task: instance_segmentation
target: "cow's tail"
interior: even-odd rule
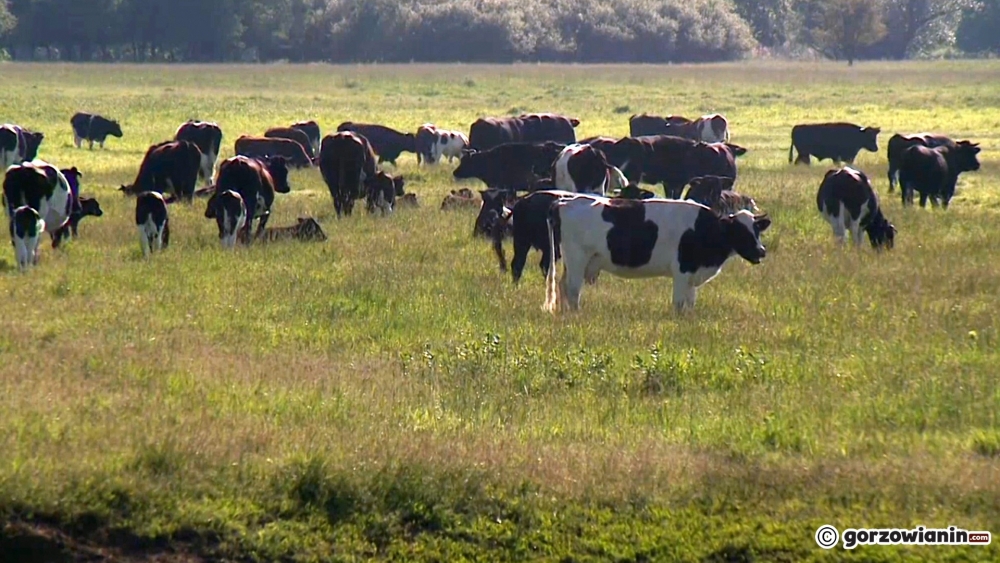
[[[560,300],[559,285],[556,280],[556,248],[554,230],[560,226],[553,224],[558,222],[559,214],[558,200],[549,209],[548,215],[546,219],[549,242],[549,259],[548,270],[546,276],[546,298],[543,306],[543,310],[553,313],[557,312]]]

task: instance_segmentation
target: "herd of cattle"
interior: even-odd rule
[[[389,214],[397,205],[416,205],[416,194],[404,192],[405,179],[381,170],[382,163],[394,164],[403,152],[415,153],[419,165],[458,159],[454,179],[480,179],[486,186],[478,200],[469,189],[453,190],[441,207],[479,207],[473,233],[490,238],[503,272],[507,269],[502,242],[509,237],[513,242],[512,275],[519,281],[530,248],[540,249],[546,282],[546,309],[578,308],[583,283],[594,284],[601,270],[626,278],[664,276],[674,278],[673,303],[678,310],[693,307],[697,288],[714,278],[734,253],[757,265],[766,254],[760,236],[772,223],[750,196],[736,192],[737,161],[748,149],[730,142],[729,123],[718,113],[691,119],[676,116],[632,115],[629,137],[575,139],[579,119],[547,113],[475,120],[467,135],[425,123],[414,133],[403,133],[381,125],[346,122],[323,138],[315,120],[269,129],[261,136],[242,136],[235,140],[235,155],[217,164],[224,133],[215,122],[189,121],[180,125],[172,139],[148,147],[133,183],[119,187],[122,193],[136,197],[135,219],[144,255],[167,246],[169,239],[169,203],[207,197],[205,217],[216,220],[223,247],[281,238],[324,241],[327,237],[315,219],[301,216],[294,227],[266,228],[277,194],[290,193],[289,168],[317,167],[330,193],[337,216],[351,216],[355,202],[363,199],[369,213]],[[66,238],[77,237],[77,226],[82,217],[103,215],[95,198],[80,197],[80,170],[59,168],[36,157],[45,134],[9,124],[0,126],[0,165],[5,171],[3,194],[18,265],[22,269],[37,263],[41,234],[48,232],[54,249]],[[788,162],[810,164],[810,157],[848,164],[826,172],[817,194],[817,208],[842,243],[848,230],[858,246],[864,229],[874,248],[891,248],[896,230],[883,214],[869,177],[851,166],[861,150],[876,152],[880,128],[844,123],[799,124],[792,128]],[[979,144],[931,134],[895,135],[888,142],[890,193],[898,180],[904,205],[912,205],[915,191],[920,194],[920,205],[949,206],[960,173],[979,169]],[[76,147],[123,136],[119,123],[98,115],[77,113],[70,119]],[[640,183],[664,185],[664,199],[638,187]],[[563,260],[563,278],[556,284],[555,262]]]

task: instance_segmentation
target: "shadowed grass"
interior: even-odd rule
[[[189,66],[0,65],[8,95],[1,119],[46,132],[39,157],[84,171],[83,194],[99,196],[106,215],[81,222],[81,239],[43,253],[39,269],[16,274],[11,250],[0,253],[5,314],[0,327],[0,512],[12,520],[47,523],[99,545],[180,546],[199,556],[303,560],[627,560],[632,561],[995,560],[997,547],[863,547],[825,552],[812,541],[816,526],[962,526],[975,530],[999,530],[997,319],[999,229],[1000,64],[951,62],[855,65],[751,63],[699,66]],[[418,169],[413,155],[403,155],[399,168],[423,205],[382,219],[361,214],[338,221],[317,170],[294,171],[291,194],[277,197],[271,225],[286,225],[305,212],[316,216],[331,238],[326,244],[282,243],[224,252],[201,202],[171,205],[171,247],[151,260],[141,259],[130,201],[114,190],[133,179],[147,145],[167,138],[188,117],[217,121],[225,132],[223,159],[238,136],[313,117],[327,133],[343,121],[378,122],[411,132],[424,121],[462,130],[480,116],[515,110],[564,112],[582,120],[577,136],[626,134],[631,113],[726,114],[736,143],[747,147],[738,182],[775,220],[764,238],[770,253],[760,266],[734,260],[700,293],[694,315],[673,315],[669,280],[624,280],[608,276],[585,288],[581,312],[554,317],[540,311],[544,291],[534,252],[519,288],[498,271],[489,244],[470,237],[474,211],[440,212],[441,197],[456,187],[449,164]],[[837,247],[815,207],[815,191],[829,164],[793,167],[786,162],[792,124],[842,120],[883,127],[879,154],[861,153],[857,164],[873,178],[899,234],[892,252]],[[901,208],[897,193],[887,194],[885,144],[892,133],[926,130],[982,142],[982,171],[964,175],[948,212]],[[120,119],[126,136],[93,151],[73,148],[69,117],[82,109]]]

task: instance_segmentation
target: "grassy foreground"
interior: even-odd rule
[[[1000,63],[749,64],[706,66],[332,66],[176,67],[0,65],[5,94],[0,119],[46,132],[39,157],[84,172],[84,195],[98,195],[106,215],[81,223],[82,238],[55,252],[46,246],[39,269],[18,275],[9,243],[0,252],[0,374],[0,561],[54,561],[99,556],[116,560],[403,561],[983,561],[1000,559],[1000,548],[925,546],[820,550],[812,538],[817,527],[959,527],[1000,532],[1000,336],[998,326],[1000,219]],[[399,169],[424,206],[382,219],[361,215],[338,222],[318,170],[294,172],[291,195],[279,196],[271,225],[289,224],[303,212],[319,217],[331,240],[317,244],[286,243],[223,252],[203,204],[172,206],[172,247],[149,261],[142,260],[133,221],[133,203],[114,191],[133,178],[147,145],[168,138],[186,118],[215,120],[224,128],[224,158],[238,135],[313,117],[327,133],[346,120],[382,123],[411,132],[424,121],[465,131],[476,116],[554,110],[581,118],[578,136],[626,134],[631,113],[726,114],[736,143],[748,147],[738,182],[775,220],[765,239],[770,254],[758,267],[735,259],[700,294],[694,315],[673,315],[669,280],[627,281],[608,276],[585,288],[581,312],[555,317],[542,312],[543,284],[534,252],[519,289],[499,272],[488,244],[470,238],[474,212],[440,212],[440,198],[454,187],[450,165],[418,169],[412,154],[402,156]],[[839,249],[815,207],[815,192],[828,165],[788,166],[789,132],[794,123],[841,120],[883,127],[879,154],[862,153],[857,165],[872,176],[898,234],[895,250],[877,257],[869,247]],[[907,209],[887,193],[885,144],[892,133],[928,130],[981,141],[983,169],[965,176],[948,212]],[[97,151],[73,148],[69,117],[80,109],[120,119],[126,136]]]

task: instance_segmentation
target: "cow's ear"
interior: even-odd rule
[[[772,223],[771,219],[765,214],[754,218],[754,225],[759,233],[763,233]]]
[[[721,182],[723,190],[731,190],[734,186],[735,180],[734,178],[724,177]]]

